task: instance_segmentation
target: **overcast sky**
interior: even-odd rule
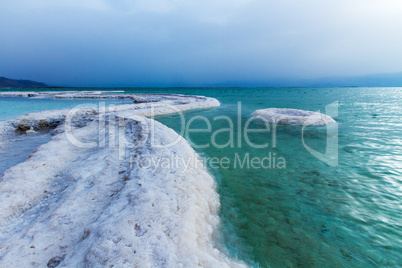
[[[90,86],[170,86],[223,84],[228,81],[262,81],[279,78],[292,79],[366,74],[402,71],[402,0],[396,0],[194,0],[140,0],[0,0],[0,76],[41,81],[53,85]]]

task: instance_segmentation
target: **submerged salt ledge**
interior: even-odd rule
[[[134,156],[134,160],[119,160],[119,146],[108,146],[84,149],[72,145],[65,134],[65,124],[60,124],[51,140],[37,149],[27,161],[11,168],[5,172],[0,184],[0,266],[15,267],[44,267],[50,262],[60,262],[59,267],[149,267],[240,267],[244,265],[229,258],[215,247],[212,234],[218,223],[219,197],[215,190],[215,182],[198,160],[190,161],[187,169],[160,166],[155,170],[135,165],[137,157],[157,160],[177,155],[184,159],[194,159],[196,154],[189,144],[171,129],[153,120],[143,117],[144,111],[135,116],[130,115],[126,112],[110,112],[105,115],[112,126],[118,130],[122,121],[132,127],[126,129],[127,140],[139,140],[148,137],[143,145],[126,151]],[[74,121],[72,129],[77,140],[95,141],[99,139],[97,114],[87,114],[84,110]],[[64,113],[48,112],[27,116],[31,118],[45,118],[50,123],[53,114],[58,121]],[[141,124],[154,125],[154,131],[145,131]],[[167,148],[162,147],[176,139],[179,143]],[[114,141],[113,136],[109,136],[106,145]],[[158,111],[163,112],[163,107]]]
[[[334,119],[327,115],[317,112],[302,110],[295,109],[275,108],[270,108],[266,109],[257,110],[252,113],[253,116],[262,120],[270,123],[289,124],[312,125],[326,125],[331,124],[336,122]]]

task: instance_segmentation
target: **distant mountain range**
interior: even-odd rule
[[[255,81],[228,81],[220,83],[206,84],[202,84],[193,85],[190,80],[188,83],[175,85],[164,85],[168,87],[176,86],[185,87],[266,87],[402,87],[402,72],[396,73],[372,74],[371,75],[357,76],[328,77],[313,79],[270,79]],[[18,80],[0,77],[0,88],[23,88],[46,87],[50,87],[44,83],[28,80]],[[139,85],[133,84],[132,87],[145,86],[143,85]],[[152,83],[148,83],[148,87],[153,87]],[[163,85],[159,85],[156,87],[164,87]],[[121,85],[116,85],[114,86],[118,87]]]
[[[43,87],[48,87],[46,84],[39,82],[28,80],[19,80],[11,79],[3,77],[0,77],[0,88],[24,88]]]

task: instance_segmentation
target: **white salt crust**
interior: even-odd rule
[[[272,123],[287,124],[310,125],[326,125],[331,124],[336,122],[334,119],[327,115],[317,112],[308,111],[304,110],[293,109],[277,108],[270,108],[264,109],[254,111],[251,115],[262,120],[266,122]]]

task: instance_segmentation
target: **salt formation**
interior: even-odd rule
[[[86,91],[67,91],[65,92],[1,92],[0,97],[19,97],[42,98],[74,98],[109,99],[129,99],[133,100],[133,104],[117,105],[103,112],[124,112],[127,115],[132,115],[155,116],[180,112],[188,110],[215,107],[221,104],[215,99],[202,96],[190,96],[175,94],[112,94],[99,91],[92,92]],[[21,116],[4,122],[0,122],[0,148],[8,135],[14,135],[16,131],[26,132],[32,129],[35,131],[45,128],[53,128],[63,123],[71,109],[63,110],[45,111]],[[83,108],[75,112],[77,116],[88,119],[102,112],[102,111],[96,108]]]
[[[21,126],[21,119],[29,127],[38,128],[42,125],[58,125],[51,140],[37,149],[28,160],[5,171],[0,183],[0,267],[95,267],[241,267],[245,265],[229,258],[214,246],[213,232],[218,224],[219,197],[215,190],[215,182],[188,143],[173,130],[142,115],[149,115],[146,104],[142,103],[129,107],[116,106],[116,111],[109,111],[103,114],[93,109],[80,109],[70,121],[64,121],[68,116],[65,111],[50,111],[29,115],[5,122],[2,129],[10,136],[8,128]],[[75,139],[84,143],[97,142],[98,147],[84,148],[75,146],[69,138],[67,131],[73,132]],[[191,102],[176,106],[178,110],[197,107],[197,102],[190,98]],[[100,135],[99,126],[102,121],[107,122],[107,135]],[[160,162],[175,157],[179,159],[177,163],[164,164]],[[157,110],[160,114],[171,111],[161,104]],[[215,106],[217,101],[203,99]],[[121,153],[123,144],[125,149],[121,160]],[[204,101],[200,106],[208,105]]]
[[[321,113],[303,110],[294,109],[276,108],[270,108],[266,109],[257,110],[251,115],[262,120],[270,123],[287,124],[315,125],[325,125],[335,123],[335,120],[329,116]]]

